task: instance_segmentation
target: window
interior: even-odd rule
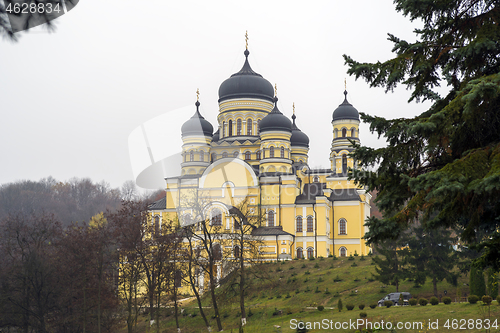
[[[344,175],[347,174],[347,158],[346,154],[343,154],[342,157],[342,172]]]
[[[202,149],[199,154],[200,154],[200,161],[204,161],[204,152]]]
[[[342,137],[346,137],[347,135],[347,131],[344,127],[342,130]]]
[[[303,230],[303,220],[301,216],[298,216],[296,219],[296,232],[302,232]]]
[[[220,244],[214,244],[212,248],[213,254],[213,259],[217,261],[222,260],[222,252]]]
[[[314,257],[314,249],[310,247],[307,250],[307,258],[310,259]]]
[[[248,118],[250,119],[247,119],[247,135],[250,136],[252,135],[252,119]]]
[[[313,232],[313,218],[312,216],[308,216],[307,219],[307,232]]]
[[[247,151],[246,153],[245,151],[245,160],[250,160],[251,158],[251,152]]]
[[[223,122],[222,127],[222,136],[224,139],[225,135],[225,130],[226,124],[227,123]]]
[[[261,159],[261,151],[257,151],[256,154],[256,159],[259,160]]]
[[[345,247],[341,247],[339,250],[339,256],[342,257],[346,257],[347,253],[347,249]]]
[[[342,217],[339,221],[339,235],[347,235],[346,228],[346,220],[343,218]]]
[[[233,253],[234,251],[234,256],[235,258],[239,258],[240,256],[240,250],[239,246],[236,245],[234,248]]]
[[[211,156],[211,160],[212,162],[216,161],[217,157],[217,154],[216,153],[212,153]]]
[[[269,149],[270,153],[270,158],[274,158],[274,148],[272,145]]]
[[[273,227],[274,225],[274,211],[272,210],[271,209],[268,213],[268,227]]]
[[[355,137],[355,129],[353,129],[355,128],[351,129],[351,137]]]
[[[298,259],[302,259],[303,257],[302,248],[297,248],[297,257]]]
[[[194,152],[192,151],[190,151],[190,160],[191,162],[194,161]]]
[[[338,136],[338,129],[335,129],[334,132],[334,137],[337,138]]]
[[[283,146],[282,146],[280,150],[280,157],[283,158],[285,157],[285,150]]]
[[[211,216],[212,222],[212,226],[221,226],[222,224],[222,214],[220,210],[218,209],[214,209],[213,211],[212,209]]]
[[[222,158],[227,158],[228,157],[228,153],[227,152],[223,152],[222,154]]]
[[[313,178],[313,182],[316,183],[320,182],[319,181],[319,177],[318,176],[314,176]]]
[[[184,226],[185,225],[190,225],[192,222],[192,218],[190,214],[185,214],[183,217]]]
[[[228,136],[232,136],[232,120],[229,120],[228,127]]]
[[[159,236],[160,232],[160,218],[157,214],[154,218],[154,234],[155,236]]]
[[[241,119],[238,119],[237,122],[237,134],[238,136],[241,135],[242,126],[242,122]]]
[[[237,151],[236,150],[233,154],[233,157],[236,158],[239,156],[239,152]]]
[[[258,119],[257,124],[257,134],[260,134],[260,119]]]

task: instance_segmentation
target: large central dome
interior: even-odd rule
[[[253,71],[249,64],[248,59],[249,51],[245,49],[245,62],[241,70],[233,75],[222,83],[219,88],[219,103],[225,100],[235,98],[255,98],[264,99],[273,102],[274,92],[272,84],[257,73]]]

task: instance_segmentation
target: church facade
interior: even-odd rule
[[[250,68],[249,51],[245,50],[245,61],[240,71],[232,75],[219,86],[219,110],[216,128],[200,114],[198,100],[193,116],[182,125],[182,153],[181,176],[166,178],[166,197],[149,206],[155,224],[160,225],[166,221],[178,221],[181,226],[196,223],[200,218],[228,234],[234,233],[238,226],[230,210],[244,200],[251,214],[261,216],[259,224],[252,229],[251,236],[259,239],[262,258],[269,260],[318,257],[331,255],[342,256],[368,254],[370,250],[363,239],[365,232],[364,220],[370,215],[370,203],[371,195],[348,179],[347,170],[356,166],[349,154],[352,150],[350,140],[359,142],[359,112],[348,102],[346,90],[344,102],[332,113],[332,141],[329,157],[331,163],[329,169],[311,169],[308,164],[309,137],[297,127],[295,111],[290,119],[279,110],[276,92],[271,83]],[[184,203],[194,197],[199,198],[202,208],[196,208]]]

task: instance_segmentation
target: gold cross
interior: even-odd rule
[[[197,95],[197,101],[199,101],[199,89],[198,88],[196,93]]]
[[[295,106],[293,102],[293,113],[295,116]]]
[[[246,46],[247,51],[248,49],[248,33],[246,30],[245,36]]]
[[[344,80],[345,88],[346,91],[346,77]]]
[[[277,84],[275,84],[275,97],[277,97]]]

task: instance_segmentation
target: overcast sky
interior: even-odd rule
[[[410,93],[403,87],[385,95],[383,88],[369,89],[367,83],[347,76],[342,54],[347,54],[359,61],[373,62],[390,59],[392,44],[386,39],[389,32],[401,38],[414,41],[413,29],[419,26],[395,11],[392,0],[334,1],[177,1],[81,0],[77,7],[57,20],[57,30],[51,34],[40,28],[20,35],[19,43],[0,40],[0,184],[23,179],[38,180],[49,175],[63,181],[73,177],[89,177],[95,181],[105,180],[115,188],[134,177],[143,163],[131,164],[128,138],[144,124],[167,118],[168,112],[184,115],[184,122],[194,113],[197,87],[200,91],[201,113],[217,128],[218,86],[232,74],[240,70],[244,60],[245,30],[249,36],[250,63],[253,69],[278,87],[279,109],[290,118],[295,102],[298,127],[310,137],[310,166],[315,167],[329,167],[329,154],[332,137],[331,117],[334,110],[343,100],[344,78],[347,78],[348,100],[361,112],[391,118],[415,116],[428,108],[429,104],[407,104]],[[180,151],[180,127],[167,125],[155,145],[157,150]],[[378,148],[386,143],[369,133],[367,124],[362,124],[359,131],[362,144]]]

